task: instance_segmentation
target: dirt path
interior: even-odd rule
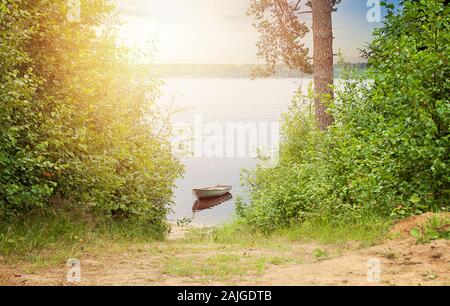
[[[82,285],[310,285],[450,285],[450,240],[436,240],[426,244],[417,244],[415,239],[404,235],[397,239],[388,241],[384,244],[362,249],[356,244],[327,245],[294,243],[286,247],[277,245],[266,248],[249,248],[216,244],[194,245],[183,240],[183,235],[186,229],[178,228],[172,232],[169,241],[132,246],[98,254],[85,253],[80,259],[82,271]],[[67,268],[63,262],[55,267],[38,269],[30,273],[21,268],[5,266],[0,259],[0,279],[3,284],[24,285],[66,285]],[[380,282],[368,282],[369,260],[380,263]],[[372,265],[372,275],[376,277],[376,267]]]
[[[394,241],[378,246],[344,254],[338,257],[309,264],[303,264],[287,267],[272,269],[265,274],[260,284],[283,285],[301,285],[305,284],[316,285],[364,285],[377,284],[368,282],[369,259],[378,259],[380,263],[380,284],[389,285],[450,285],[450,242],[442,240],[432,242],[427,245],[416,245],[413,239]]]

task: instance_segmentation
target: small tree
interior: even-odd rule
[[[332,118],[327,111],[326,101],[333,97],[332,87],[333,83],[333,44],[332,21],[332,12],[335,11],[335,6],[342,0],[321,0],[307,1],[306,5],[312,11],[301,11],[301,0],[253,0],[247,13],[255,18],[256,22],[254,25],[260,34],[260,39],[257,44],[259,57],[265,60],[267,66],[255,72],[258,76],[268,76],[275,73],[277,64],[282,61],[290,68],[314,74],[316,119],[319,127],[324,130],[331,124]],[[303,44],[302,40],[310,30],[305,22],[301,20],[301,16],[312,12],[314,53],[312,64],[309,55],[309,49]]]

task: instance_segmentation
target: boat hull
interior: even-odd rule
[[[219,197],[223,196],[230,192],[230,190],[233,188],[230,186],[223,185],[219,185],[214,187],[199,188],[193,189],[193,192],[197,199],[201,200],[204,199]]]

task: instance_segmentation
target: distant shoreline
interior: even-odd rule
[[[251,75],[254,69],[262,67],[261,65],[238,65],[216,64],[158,64],[153,66],[159,78],[168,79],[241,79],[262,79],[260,78],[255,78]],[[265,79],[281,79],[292,78],[311,79],[313,75],[290,69],[286,66],[281,65],[277,67],[277,72]],[[361,72],[365,71],[367,67],[366,63],[346,63],[345,65]],[[341,65],[335,65],[335,77],[339,76],[341,68]]]

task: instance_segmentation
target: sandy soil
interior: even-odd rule
[[[427,245],[416,245],[414,240],[408,239],[399,241],[394,241],[378,246],[354,252],[344,254],[338,257],[309,264],[303,264],[269,270],[256,284],[285,285],[374,285],[378,283],[368,281],[369,260],[373,258],[380,261],[380,284],[389,285],[450,285],[450,241],[434,241]]]
[[[415,240],[408,235],[411,228],[427,219],[427,215],[408,219],[394,227],[393,231],[399,234],[395,240],[390,240],[383,244],[368,248],[356,249],[351,245],[337,247],[311,244],[296,244],[289,250],[289,254],[282,250],[271,250],[270,252],[302,258],[300,262],[268,266],[261,275],[249,274],[225,281],[201,281],[194,277],[183,277],[165,274],[161,269],[160,264],[164,256],[164,242],[154,243],[120,253],[114,252],[99,255],[85,254],[82,259],[82,285],[203,285],[207,284],[216,285],[228,284],[251,285],[450,285],[450,240],[436,240],[426,244],[416,244]],[[11,285],[66,285],[66,277],[67,267],[62,264],[57,267],[42,269],[31,274],[25,273],[18,268],[5,265],[0,258],[0,283]],[[197,249],[194,254],[182,249],[172,250],[170,256],[178,256],[183,259],[192,256],[200,256],[205,258],[218,251],[207,248],[203,251]],[[380,262],[380,282],[368,282],[369,267],[368,261],[375,259]],[[320,260],[311,254],[319,247],[328,251],[333,255]],[[245,255],[252,254],[256,256],[268,251],[249,249],[240,249],[231,251]],[[170,239],[181,239],[186,229],[176,228],[172,233]]]

